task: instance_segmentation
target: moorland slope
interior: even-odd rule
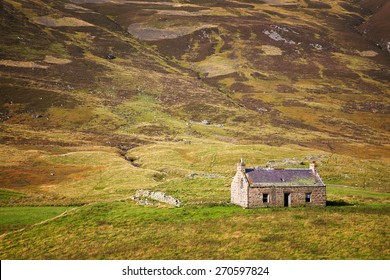
[[[192,0],[137,1],[117,0],[5,0],[0,3],[0,166],[1,258],[105,258],[207,258],[344,259],[348,258],[389,259],[389,234],[385,229],[389,223],[390,161],[390,106],[389,1],[356,1]],[[229,204],[229,186],[235,164],[242,156],[249,165],[266,165],[298,167],[317,161],[323,178],[328,185],[328,208],[264,209],[245,211]],[[130,198],[139,188],[162,191],[181,200],[183,206],[176,210],[164,204],[138,205]],[[245,245],[236,241],[243,238],[249,241]],[[264,226],[263,220],[272,221],[269,227]]]

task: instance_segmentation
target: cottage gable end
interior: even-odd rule
[[[245,208],[249,207],[248,206],[249,184],[249,183],[246,176],[246,169],[245,164],[241,158],[241,160],[239,164],[238,162],[236,169],[236,173],[232,180],[231,187],[231,203],[239,205]]]

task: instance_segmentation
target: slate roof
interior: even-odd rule
[[[250,168],[245,170],[249,183],[253,186],[292,186],[324,186],[324,184],[319,176],[314,174],[311,169],[284,169],[262,168]]]

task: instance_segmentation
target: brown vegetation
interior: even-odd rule
[[[330,196],[335,205],[340,199],[356,206],[357,211],[373,211],[377,220],[384,224],[388,218],[388,207],[390,143],[389,97],[390,57],[386,50],[388,1],[267,1],[243,0],[214,1],[206,0],[172,1],[104,1],[98,0],[42,1],[5,0],[0,5],[0,177],[1,205],[75,205],[104,202],[103,206],[121,212],[126,203],[113,206],[113,200],[125,200],[139,189],[160,190],[184,200],[184,213],[176,212],[182,219],[188,206],[194,211],[213,211],[212,205],[226,205],[232,167],[239,157],[246,157],[254,164],[265,164],[267,160],[299,157],[303,162],[308,155],[326,154],[321,163],[325,181],[344,186],[331,188]],[[14,234],[1,241],[2,258],[31,257],[22,245],[13,247],[14,241],[40,237],[33,228],[24,235]],[[61,257],[90,258],[129,257],[119,244],[94,254],[66,251]],[[323,218],[309,218],[308,223],[321,226],[343,215],[342,227],[349,224],[348,217],[355,217],[365,223],[368,218],[348,209],[347,217],[333,209]],[[220,206],[230,213],[230,224],[241,224],[234,236],[251,236],[244,230],[248,216],[231,207]],[[156,211],[130,204],[129,213],[135,226],[145,217],[165,218]],[[208,243],[231,244],[231,240],[215,227],[217,238],[199,242],[194,258],[208,257],[204,249]],[[388,243],[371,251],[359,237],[358,249],[365,251],[356,258],[388,256]],[[118,236],[113,228],[122,223],[120,219],[110,226],[110,219],[103,215],[104,224],[88,227],[92,236],[104,228],[113,238]],[[223,251],[209,257],[251,258],[261,256],[249,248],[237,246],[236,250],[247,250],[245,254]],[[298,253],[302,248],[291,248],[290,257],[313,258],[328,253],[313,246],[312,252]],[[276,228],[286,225],[295,228],[288,220],[297,212],[288,212],[281,225],[273,212],[267,213]],[[86,216],[98,219],[92,206],[85,206],[74,218],[78,223]],[[280,232],[274,235],[266,230],[260,242],[271,240],[287,241],[291,238]],[[351,237],[347,232],[344,251],[337,258],[353,257]],[[138,247],[131,250],[135,258],[151,258],[157,249],[144,256]],[[189,178],[192,173],[218,175],[217,179]],[[38,247],[33,250],[36,257],[54,257]],[[380,230],[361,235],[386,239]],[[47,226],[53,232],[53,227],[67,228],[62,220]],[[314,225],[304,233],[322,236]],[[161,248],[159,257],[175,257],[173,250],[163,254]],[[148,238],[154,228],[147,228],[140,236]],[[71,244],[80,244],[79,235],[73,234]],[[187,253],[193,249],[184,238],[183,244]],[[167,224],[167,234],[177,230],[172,224]],[[52,245],[56,249],[62,236],[57,236]],[[255,220],[265,213],[253,213]],[[38,240],[41,247],[46,243]]]

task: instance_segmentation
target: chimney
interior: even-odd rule
[[[317,175],[318,173],[318,166],[314,160],[310,165],[309,168],[312,170],[313,174]]]
[[[246,166],[242,158],[241,158],[239,163],[237,165],[237,172],[241,172],[245,173]]]

